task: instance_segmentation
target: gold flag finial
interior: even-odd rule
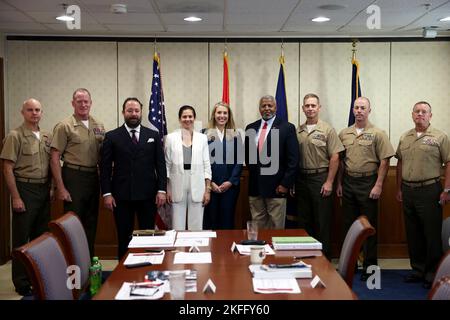
[[[355,60],[356,60],[356,53],[357,49],[356,48],[356,44],[358,41],[358,39],[353,39],[352,42],[352,61]]]

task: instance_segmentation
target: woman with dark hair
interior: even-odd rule
[[[212,173],[211,190],[212,190],[210,203],[205,209],[203,224],[204,229],[234,229],[234,222],[235,208],[240,189],[240,177],[242,169],[244,154],[242,139],[235,127],[232,112],[228,104],[219,101],[213,108],[208,126],[208,128],[203,130],[207,136],[210,152],[210,157]]]
[[[211,180],[211,170],[207,140],[205,135],[198,132],[194,132],[194,123],[196,115],[195,109],[191,106],[184,105],[179,109],[179,114],[180,129],[167,135],[165,142],[165,152],[167,171],[168,184],[167,201],[172,204],[173,213],[172,218],[172,227],[176,230],[185,230],[187,221],[187,230],[202,230],[203,222],[203,208],[210,202]]]

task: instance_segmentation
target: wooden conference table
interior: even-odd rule
[[[317,274],[325,284],[327,288],[311,288],[310,283],[312,279],[297,279],[302,293],[298,294],[287,294],[283,293],[271,294],[259,294],[253,292],[252,277],[248,269],[250,262],[250,256],[241,255],[236,251],[232,253],[230,249],[233,241],[238,243],[246,238],[246,230],[218,230],[216,238],[211,238],[209,247],[200,247],[201,252],[211,251],[212,264],[173,264],[174,252],[167,251],[162,264],[128,269],[123,265],[124,258],[113,271],[94,298],[96,300],[113,300],[124,282],[141,282],[149,270],[161,270],[196,269],[198,273],[197,286],[197,292],[186,292],[185,300],[260,300],[264,299],[275,300],[294,300],[355,299],[354,294],[329,261],[323,256],[302,259],[304,262],[312,265],[313,278]],[[265,240],[270,243],[272,236],[297,236],[306,235],[306,231],[299,229],[288,229],[284,230],[259,230],[258,239]],[[280,251],[275,255],[268,255],[263,263],[294,263],[293,257],[301,252],[291,251],[287,252]],[[216,290],[214,294],[202,292],[207,279],[211,279],[216,286]],[[130,249],[129,252],[143,252],[145,249]],[[170,299],[170,294],[165,294],[162,299]],[[188,251],[189,248],[178,248],[179,251]]]

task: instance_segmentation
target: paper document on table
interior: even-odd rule
[[[252,274],[254,278],[275,279],[303,278],[312,278],[312,271],[311,267],[306,265],[303,267],[295,267],[291,268],[285,267],[277,267],[271,268],[270,265],[249,265],[249,269]]]
[[[174,241],[175,243],[176,231],[172,230],[166,232],[164,236],[133,236],[127,248],[136,248],[157,247],[173,247]]]
[[[165,255],[165,251],[161,249],[161,252],[157,253],[129,253],[125,261],[124,260],[124,265],[127,266],[138,264],[148,263],[153,265],[158,264],[162,264]]]
[[[267,294],[270,293],[302,293],[299,287],[296,279],[264,279],[252,278],[254,292]]]
[[[212,263],[212,261],[211,252],[179,252],[175,254],[174,259],[174,264],[197,264],[208,263]]]
[[[177,238],[177,239],[174,244],[174,247],[189,247],[194,246],[201,247],[208,246],[209,244],[209,238]]]
[[[166,291],[165,287],[168,286],[168,282],[160,284],[154,285],[149,285],[144,282],[140,283],[124,282],[122,286],[118,292],[115,297],[116,300],[152,300],[161,299]]]
[[[250,248],[254,246],[252,245],[244,245],[236,244],[236,247],[240,254],[243,255],[250,255]],[[264,247],[266,255],[275,255],[275,254],[274,250],[269,246],[271,245],[265,244]]]
[[[215,238],[217,237],[217,233],[214,231],[197,231],[195,232],[178,232],[177,237],[177,239],[184,238]]]

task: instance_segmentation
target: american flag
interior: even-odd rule
[[[167,135],[167,125],[165,113],[164,99],[162,86],[162,82],[160,68],[160,58],[156,50],[153,59],[153,68],[152,85],[149,106],[149,112],[148,117],[150,124],[150,128],[159,132],[162,144],[164,141],[164,136]],[[167,204],[162,207],[158,208],[157,213],[155,216],[156,229],[165,230],[171,225],[170,216],[171,218],[171,207]]]
[[[150,124],[150,128],[159,132],[160,137],[162,142],[165,135],[167,135],[167,125],[165,113],[164,99],[162,86],[162,82],[160,68],[160,59],[159,55],[156,51],[153,58],[153,67],[152,86],[150,99],[149,104],[149,113],[148,117]]]

